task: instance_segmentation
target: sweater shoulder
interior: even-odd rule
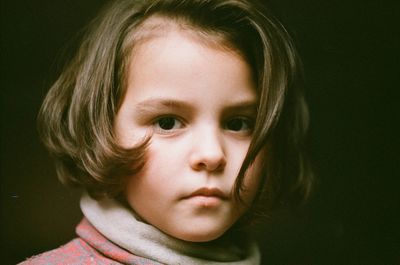
[[[80,264],[84,265],[91,264],[120,264],[105,257],[98,252],[80,238],[77,238],[60,247],[40,254],[27,259],[27,260],[20,263],[19,265],[43,265],[76,264]]]

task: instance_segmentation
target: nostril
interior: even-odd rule
[[[226,162],[225,158],[222,156],[219,158],[212,159],[204,157],[203,158],[199,157],[197,159],[193,159],[191,162],[191,165],[193,169],[198,170],[204,170],[212,172],[213,171],[221,171],[225,168]]]
[[[215,168],[210,168],[209,171],[220,172],[224,170],[226,164],[225,161],[222,161],[222,162],[218,164]]]

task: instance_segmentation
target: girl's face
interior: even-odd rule
[[[155,36],[136,46],[129,66],[128,85],[124,100],[116,117],[115,130],[120,144],[125,147],[132,147],[151,134],[151,141],[146,153],[147,163],[140,173],[130,178],[126,190],[126,198],[129,204],[142,219],[165,233],[182,240],[200,242],[216,239],[229,229],[246,210],[246,206],[235,201],[232,192],[234,183],[247,151],[251,140],[253,122],[255,118],[257,98],[250,68],[242,57],[230,50],[204,44],[187,31],[180,29],[173,29],[159,36]],[[247,204],[251,203],[258,189],[260,164],[257,158],[245,178],[242,197]]]

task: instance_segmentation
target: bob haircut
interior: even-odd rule
[[[210,42],[234,51],[241,55],[249,64],[253,73],[259,100],[258,109],[253,135],[249,149],[237,178],[234,189],[235,198],[239,199],[245,173],[258,154],[262,155],[264,169],[257,201],[262,203],[264,209],[269,209],[286,202],[300,203],[309,193],[312,181],[312,174],[304,152],[304,138],[308,122],[308,113],[301,86],[301,65],[290,37],[281,24],[258,2],[247,0],[116,0],[109,4],[91,23],[79,49],[47,94],[38,117],[39,131],[43,141],[55,159],[57,173],[63,183],[84,187],[92,197],[98,199],[105,196],[118,197],[123,194],[127,178],[134,175],[144,166],[146,156],[145,152],[149,142],[149,138],[130,149],[125,149],[118,145],[113,129],[114,120],[125,94],[127,68],[136,43],[150,30],[145,23],[151,17],[160,17],[167,24],[171,22],[198,34],[206,43]]]

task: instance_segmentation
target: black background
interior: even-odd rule
[[[400,250],[399,147],[398,112],[400,68],[399,48],[400,24],[396,18],[400,13],[395,1],[269,0],[269,5],[293,35],[305,65],[307,94],[311,115],[311,123],[308,146],[318,178],[315,192],[309,204],[302,212],[290,215],[281,213],[267,225],[260,236],[265,264],[400,264]],[[78,30],[94,16],[104,1],[86,0],[71,0],[13,1],[1,1],[1,116],[1,264],[14,264],[28,256],[54,248],[74,237],[74,225],[82,218],[78,205],[79,191],[66,189],[57,181],[51,160],[38,140],[35,123],[36,115],[45,94],[61,65],[57,59]]]

